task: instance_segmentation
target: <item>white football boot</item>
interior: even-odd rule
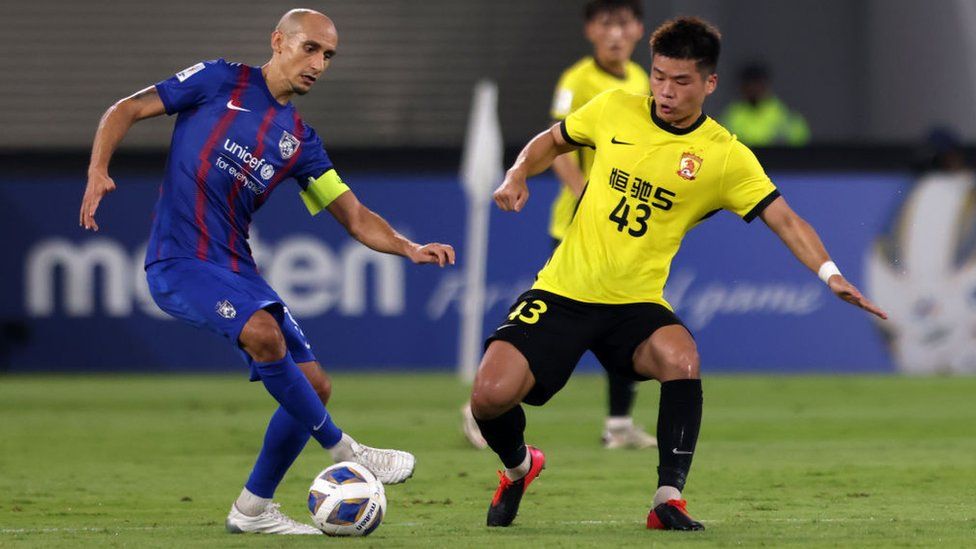
[[[343,438],[331,451],[335,462],[351,461],[365,466],[384,485],[401,483],[411,477],[414,471],[416,461],[415,456],[407,452],[398,450],[374,448],[360,444],[346,434],[343,434]]]
[[[461,409],[462,419],[462,431],[466,438],[475,448],[480,450],[488,447],[487,443],[483,436],[471,410],[470,402],[466,402]]]
[[[634,424],[631,418],[624,419],[612,418],[608,418],[605,429],[601,437],[604,448],[609,449],[641,449],[657,447],[657,438],[646,432],[642,426]]]
[[[227,531],[233,533],[252,533],[298,535],[323,535],[322,531],[312,526],[294,520],[281,513],[279,503],[270,503],[265,510],[259,515],[252,517],[244,514],[238,510],[236,505],[233,504],[225,523]]]

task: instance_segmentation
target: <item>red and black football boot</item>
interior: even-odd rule
[[[689,515],[686,508],[687,502],[683,499],[672,499],[657,506],[649,512],[646,525],[648,529],[691,531],[704,530],[704,526]]]
[[[497,526],[506,527],[510,525],[516,517],[522,496],[530,484],[541,472],[545,465],[545,456],[542,451],[532,446],[525,446],[530,458],[530,468],[528,473],[522,478],[515,481],[510,480],[503,471],[499,471],[500,484],[493,497],[487,515],[487,526],[492,527]]]

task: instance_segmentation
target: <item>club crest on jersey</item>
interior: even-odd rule
[[[690,152],[686,152],[682,154],[676,174],[687,180],[694,180],[703,163],[702,158]]]
[[[216,305],[216,312],[221,316],[227,319],[234,319],[236,316],[236,310],[232,304],[226,299],[219,301]]]
[[[279,142],[279,148],[282,159],[289,159],[297,152],[300,142],[297,138],[285,130]]]

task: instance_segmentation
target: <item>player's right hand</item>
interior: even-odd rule
[[[103,197],[116,189],[116,183],[105,173],[89,173],[88,182],[82,202],[80,211],[79,224],[87,230],[91,230],[98,231],[99,229],[94,217],[100,202]]]
[[[525,204],[529,197],[529,193],[525,177],[519,174],[515,174],[508,172],[502,184],[493,192],[493,198],[498,207],[504,211],[512,211],[519,212]]]
[[[438,243],[430,243],[421,246],[414,244],[407,252],[407,256],[414,264],[436,264],[442,267],[455,264],[455,251],[451,245]]]

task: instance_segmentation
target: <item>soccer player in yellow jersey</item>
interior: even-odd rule
[[[649,93],[648,75],[638,64],[629,60],[644,31],[642,21],[643,13],[641,0],[591,0],[584,8],[584,34],[593,47],[593,55],[582,58],[562,73],[556,86],[550,115],[557,123],[604,91],[618,89],[644,95]],[[560,191],[552,206],[549,227],[549,232],[557,245],[564,238],[593,160],[594,150],[580,149],[557,157],[551,165],[561,183]]]
[[[593,53],[581,59],[564,71],[557,82],[550,114],[557,123],[605,90],[622,89],[632,93],[647,95],[649,91],[648,75],[639,65],[630,60],[634,50],[644,33],[642,0],[591,0],[585,6],[583,12],[585,37],[592,44]],[[603,444],[607,449],[653,447],[657,440],[633,422],[631,414],[635,397],[635,381],[608,371],[608,413],[601,438]],[[549,231],[555,248],[562,241],[568,228],[594,157],[594,151],[586,147],[558,156],[551,165],[561,184],[551,208]],[[477,448],[484,448],[486,444],[470,411],[470,407],[467,403],[462,410],[464,418],[463,431],[470,442]]]
[[[505,322],[491,335],[471,393],[472,410],[485,438],[505,466],[488,512],[488,526],[507,526],[514,520],[522,495],[544,466],[546,456],[537,448],[524,445],[525,416],[520,404],[542,405],[564,386],[583,352],[591,349],[606,368],[636,380],[658,380],[661,390],[657,430],[659,449],[658,486],[646,521],[649,529],[700,530],[704,527],[689,515],[681,495],[691,464],[701,423],[702,399],[699,358],[694,339],[662,296],[670,265],[685,233],[718,210],[727,209],[749,222],[759,217],[806,267],[813,269],[838,297],[884,319],[887,315],[841,275],[813,228],[790,208],[747,147],[701,111],[705,98],[716,89],[720,35],[716,29],[698,18],[681,18],[664,23],[652,36],[651,97],[608,90],[527,144],[493,196],[501,210],[520,212],[529,196],[525,178],[543,172],[559,154],[583,147],[596,151],[587,184],[565,239],[540,272],[534,287],[518,298]]]

